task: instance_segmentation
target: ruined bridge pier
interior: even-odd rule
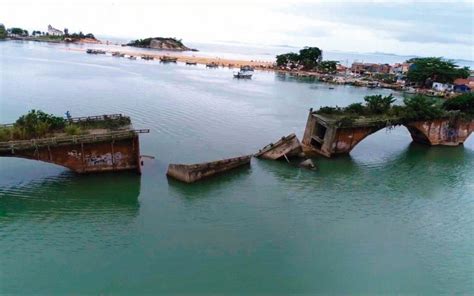
[[[382,129],[387,127],[387,121],[374,118],[366,118],[362,120],[356,120],[350,124],[341,124],[338,119],[323,115],[310,112],[302,142],[305,152],[309,154],[319,154],[329,157],[342,154],[347,154],[359,143],[368,136]],[[456,146],[462,144],[474,130],[474,121],[457,119],[453,122],[448,117],[427,121],[416,121],[402,124],[407,127],[414,142],[430,145]]]
[[[64,137],[60,138],[48,138],[32,140],[4,142],[0,143],[0,156],[5,157],[15,157],[36,160],[56,164],[68,168],[77,173],[85,173],[130,170],[134,170],[139,174],[141,166],[140,162],[139,133],[148,132],[148,130],[128,130],[126,131],[110,132],[105,134]]]

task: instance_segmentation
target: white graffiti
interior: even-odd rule
[[[112,165],[116,164],[115,165],[119,164],[122,159],[122,153],[120,152],[115,152],[112,157],[112,153],[108,153],[100,155],[93,154],[89,155],[85,155],[85,159],[88,166]]]
[[[80,159],[82,155],[80,154],[82,153],[75,151],[77,150],[71,150],[73,151],[69,151],[68,154],[67,152],[68,156],[78,159]]]

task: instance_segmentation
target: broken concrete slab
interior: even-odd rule
[[[293,133],[285,137],[283,137],[275,143],[272,143],[262,148],[259,152],[255,154],[255,157],[260,158],[275,160],[285,158],[298,157],[302,157],[304,156],[301,144],[299,140],[296,135]]]
[[[218,161],[187,165],[185,164],[169,164],[168,168],[167,175],[180,181],[188,183],[192,183],[202,179],[226,172],[227,171],[243,166],[248,165],[250,166],[250,162],[252,155],[248,155],[246,156],[226,159]]]

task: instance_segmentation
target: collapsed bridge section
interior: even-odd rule
[[[15,157],[36,160],[56,164],[68,168],[77,173],[106,172],[111,171],[134,170],[141,173],[139,133],[149,133],[149,129],[133,129],[130,124],[130,118],[119,114],[97,116],[73,118],[68,118],[68,125],[82,126],[82,134],[76,135],[67,135],[64,131],[58,130],[46,137],[5,141],[0,143],[0,157]],[[14,124],[2,125],[3,128],[14,128]]]
[[[359,143],[369,135],[376,132],[381,129],[395,125],[402,125],[406,126],[411,135],[413,141],[420,143],[431,145],[458,146],[464,142],[474,129],[474,121],[467,119],[466,120],[458,118],[454,120],[447,118],[442,118],[424,121],[403,122],[400,118],[393,117],[373,116],[363,117],[348,121],[337,115],[333,115],[319,114],[310,110],[302,142],[304,149],[306,153],[319,154],[329,157],[341,154],[347,154]]]

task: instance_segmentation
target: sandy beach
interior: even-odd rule
[[[191,62],[199,64],[206,64],[215,63],[220,66],[234,68],[239,68],[245,65],[249,65],[257,69],[266,69],[270,70],[273,69],[273,62],[262,61],[244,60],[201,56],[195,52],[179,52],[179,54],[170,53],[169,51],[159,52],[161,51],[150,52],[144,53],[129,47],[119,47],[115,45],[104,46],[100,48],[108,53],[119,52],[128,56],[134,56],[138,57],[146,56],[150,56],[157,59],[164,56],[176,58],[180,62]],[[87,48],[65,48],[65,50],[86,52]]]

